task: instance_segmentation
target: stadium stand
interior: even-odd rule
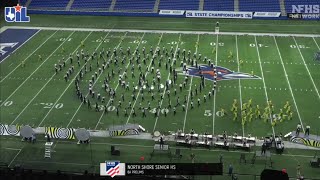
[[[57,9],[65,9],[65,8],[67,5],[69,1],[70,0],[54,0],[56,1],[48,0],[32,0],[29,6],[30,8],[35,9],[40,8],[38,9],[42,8]]]
[[[72,9],[87,9],[104,10],[108,10],[108,9],[111,4],[111,1],[113,0],[75,0],[72,5],[71,8]]]
[[[25,6],[25,4],[26,4],[28,0],[19,0],[19,4]]]
[[[307,4],[319,4],[319,0],[303,0],[305,1],[297,0],[259,0],[259,4],[256,0],[189,0],[180,1],[182,0],[120,0],[113,1],[115,2],[114,7],[110,8],[112,4],[113,0],[74,0],[71,7],[71,10],[80,10],[109,11],[119,11],[152,12],[157,12],[157,10],[197,10],[201,9],[209,11],[237,11],[238,9],[235,9],[235,2],[239,3],[239,12],[240,11],[265,12],[282,12],[283,15],[286,15],[285,12],[292,12],[292,5]],[[58,0],[54,1],[50,0],[18,0],[21,5],[31,4],[28,7],[31,9],[39,9],[43,8],[56,9],[64,9],[67,7],[69,0]],[[281,10],[281,5],[283,6]]]
[[[126,10],[133,11],[131,10],[146,11],[153,11],[154,5],[156,0],[134,0],[136,1],[128,0],[117,0],[114,9],[116,11],[122,11]]]
[[[234,11],[234,0],[214,0],[216,1],[209,0],[205,0],[204,3],[204,10],[219,11]]]
[[[279,0],[259,0],[259,3],[257,3],[257,0],[239,0],[239,10],[242,11],[262,12],[280,12],[280,5]]]
[[[292,12],[292,5],[308,5],[306,4],[311,5],[319,5],[319,3],[320,5],[319,0],[302,0],[304,1],[300,0],[287,0],[283,3],[285,3],[285,7],[287,12]]]
[[[199,0],[183,0],[185,1],[177,0],[160,0],[159,9],[160,10],[198,10],[199,6]]]

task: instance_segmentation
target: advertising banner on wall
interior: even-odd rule
[[[279,12],[254,12],[253,17],[280,17],[281,13]]]
[[[186,17],[206,18],[227,18],[232,19],[230,18],[239,19],[252,19],[253,13],[251,12],[242,12],[224,11],[186,11]]]
[[[183,10],[160,10],[159,13],[161,15],[183,15],[185,11]]]

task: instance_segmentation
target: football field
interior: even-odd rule
[[[159,131],[163,133],[180,129],[187,133],[193,128],[196,132],[203,133],[221,134],[225,130],[229,133],[236,133],[242,135],[250,134],[259,137],[268,134],[287,133],[295,129],[297,124],[310,125],[315,132],[320,118],[318,107],[320,106],[319,81],[320,74],[319,69],[320,63],[314,60],[314,53],[319,51],[320,38],[316,36],[282,36],[278,34],[255,34],[227,33],[211,34],[194,32],[180,33],[176,31],[155,31],[115,30],[111,29],[102,31],[88,29],[84,30],[70,29],[64,30],[52,28],[53,30],[41,29],[21,47],[1,62],[1,118],[3,124],[29,125],[33,127],[66,127],[93,129],[98,130],[105,129],[112,125],[121,125],[129,123],[139,124],[149,132]],[[177,80],[173,82],[173,73],[169,70],[171,66],[178,71],[181,69],[181,62],[191,66],[187,53],[190,49],[192,60],[196,59],[199,66],[208,67],[209,60],[218,68],[217,89],[210,97],[209,93],[213,87],[213,78],[205,78],[204,87],[200,88],[201,78],[195,74],[188,74],[188,81],[184,84],[186,74],[178,73]],[[128,57],[123,63],[123,57],[120,53],[120,47],[127,56],[127,47],[131,47],[131,55],[136,49],[141,55],[141,73],[149,83],[151,92],[148,87],[138,88],[140,70],[134,57],[131,64]],[[251,119],[242,124],[241,110],[243,104],[252,99],[252,109],[256,112],[256,105],[260,106],[262,119],[255,116]],[[89,99],[92,109],[86,103],[81,102],[77,96],[74,82],[81,69],[85,71],[86,66],[88,70],[79,83],[83,95]],[[267,105],[267,101],[271,101],[274,107],[272,117],[277,123],[272,127],[270,117],[263,118],[263,110]],[[93,74],[96,78],[93,84],[93,91],[106,99],[104,103],[89,94],[88,86]],[[80,56],[80,64],[77,63],[76,53],[82,50],[90,54],[87,64]],[[104,80],[109,76],[108,85],[115,91],[116,95],[114,99],[107,93],[104,87]],[[129,83],[129,90],[119,85],[119,75],[123,75],[126,70],[127,77],[124,81]],[[238,117],[234,120],[234,114],[231,110],[233,101],[237,99]],[[292,111],[292,119],[286,114],[284,106],[288,100]],[[110,49],[110,57],[99,58],[99,53],[104,49]],[[156,70],[160,70],[161,82],[151,85],[156,76]],[[99,74],[99,69],[104,61],[111,65]],[[66,73],[73,65],[74,71],[66,81],[64,77]],[[55,72],[55,64],[63,64],[64,60],[66,66]],[[156,47],[160,48],[160,56],[164,55],[159,67],[159,57],[156,51]],[[236,71],[242,73],[238,76],[226,77],[224,73],[234,75]],[[117,52],[118,64],[114,63],[114,48]],[[186,49],[186,60],[183,61],[182,50]],[[278,117],[281,108],[284,112],[282,118]],[[143,63],[143,47],[147,55]],[[168,50],[168,58],[163,52],[163,48]],[[169,89],[165,85],[169,79],[171,83]],[[96,50],[97,56],[92,59],[91,55]],[[96,101],[99,106],[99,113],[95,109]],[[146,117],[143,117],[142,109],[146,109]],[[155,56],[155,65],[150,61]],[[73,59],[72,64],[69,58],[70,53]],[[176,106],[176,115],[172,111]],[[178,97],[180,105],[176,105]],[[117,106],[119,111],[119,116],[116,112]],[[124,115],[127,108],[128,116]],[[82,41],[85,47],[80,47]],[[150,72],[153,66],[155,72]],[[172,107],[168,108],[170,100]],[[246,77],[239,77],[244,73]],[[185,111],[181,105],[185,104]],[[120,100],[122,105],[118,106]],[[180,54],[179,58],[175,57]]]

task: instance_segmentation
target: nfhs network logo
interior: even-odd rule
[[[6,22],[30,22],[30,18],[31,17],[27,16],[27,8],[19,5],[18,3],[17,6],[11,7],[5,7],[5,18]]]

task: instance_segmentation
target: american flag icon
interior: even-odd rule
[[[118,176],[124,176],[125,174],[125,163],[120,163],[120,161],[107,161],[104,163],[100,163],[100,175],[103,176],[109,176],[113,178],[113,177],[117,175]]]
[[[107,174],[113,178],[115,176],[120,173],[120,161],[116,161],[112,162],[107,162],[106,168]]]

